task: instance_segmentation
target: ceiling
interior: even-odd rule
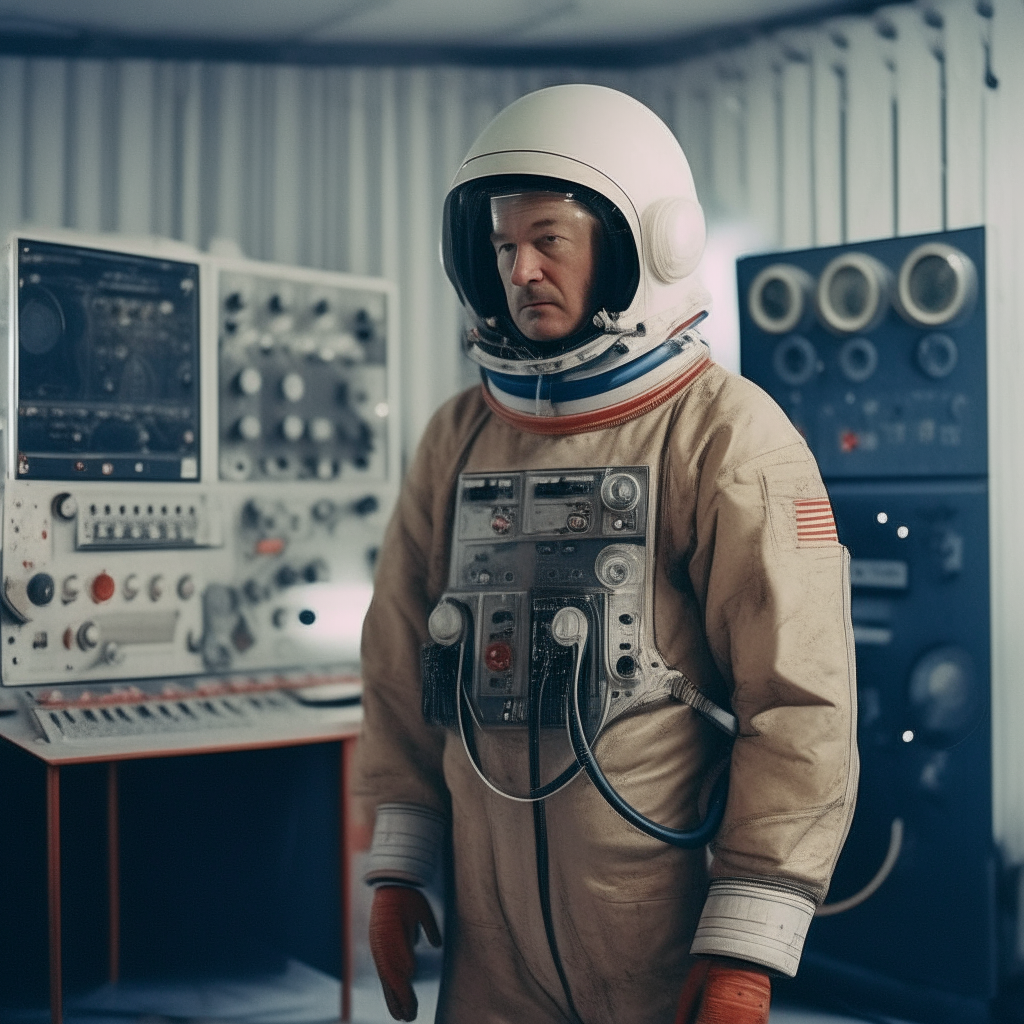
[[[488,51],[549,50],[564,55],[571,50],[656,48],[686,39],[729,36],[741,27],[762,27],[873,7],[869,0],[287,0],[18,0],[0,0],[0,49],[108,53],[112,46],[130,52],[161,46],[183,53],[198,46],[207,54],[211,45],[223,47],[244,58],[246,49],[269,56],[275,51],[328,55],[343,48],[484,49]]]

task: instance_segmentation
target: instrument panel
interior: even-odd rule
[[[394,344],[396,289],[383,280],[201,254],[180,244],[49,233],[11,236],[6,251],[4,402],[2,593],[0,673],[4,685],[60,685],[321,668],[336,675],[357,667],[361,621],[371,595],[374,561],[398,482]]]

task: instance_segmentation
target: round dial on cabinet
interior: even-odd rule
[[[138,595],[140,588],[138,574],[131,573],[125,580],[122,587],[122,593],[126,600],[132,600]]]
[[[748,310],[756,325],[765,332],[777,335],[786,334],[807,325],[809,311],[813,310],[812,294],[814,285],[812,280],[806,272],[791,264],[777,263],[767,267],[758,273],[751,284],[748,295]]]
[[[150,581],[148,590],[150,599],[156,601],[160,599],[164,592],[164,580],[163,576],[158,574],[153,577]]]
[[[926,327],[935,327],[961,320],[974,308],[978,291],[977,273],[973,261],[959,250],[944,243],[930,242],[917,247],[908,255],[900,270],[897,287],[897,307],[904,318],[913,324]]]
[[[870,331],[880,323],[887,311],[892,284],[889,270],[876,259],[862,252],[852,251],[836,257],[827,265],[818,281],[817,300],[819,313],[825,326],[836,334],[853,334]]]

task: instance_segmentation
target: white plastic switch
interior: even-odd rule
[[[150,581],[148,589],[149,596],[152,601],[157,601],[163,596],[164,590],[164,577],[161,575],[154,575]]]
[[[330,441],[334,435],[334,427],[332,422],[325,417],[316,417],[311,420],[309,424],[309,436],[312,441],[319,443],[324,443]]]
[[[76,600],[80,593],[80,588],[77,575],[73,574],[66,577],[62,584],[61,598],[63,603],[67,604]]]
[[[247,441],[255,441],[261,436],[262,430],[261,422],[257,416],[249,414],[242,417],[237,423],[236,428],[239,437]]]
[[[244,395],[251,396],[258,394],[262,387],[262,376],[257,368],[250,366],[244,368],[238,375],[236,383],[239,392]]]
[[[301,375],[295,372],[290,372],[284,376],[281,382],[281,392],[284,398],[291,402],[299,402],[305,396],[305,384]]]
[[[281,432],[285,439],[292,442],[300,440],[303,435],[305,428],[304,422],[300,417],[293,414],[289,414],[282,419],[281,428]]]
[[[183,600],[188,600],[195,594],[195,581],[191,575],[184,575],[179,580],[177,586],[177,590],[179,597]]]
[[[133,600],[138,594],[140,589],[138,575],[133,573],[128,576],[123,583],[122,590],[123,595],[126,600]]]

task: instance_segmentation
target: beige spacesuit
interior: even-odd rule
[[[445,934],[445,969],[438,1019],[446,1024],[670,1022],[693,954],[730,957],[794,975],[811,915],[825,893],[850,822],[856,790],[855,693],[847,556],[836,537],[825,490],[807,446],[777,407],[757,387],[715,365],[693,322],[701,298],[677,304],[657,342],[674,335],[676,348],[662,371],[611,401],[567,413],[552,405],[536,416],[525,403],[503,402],[491,379],[451,400],[434,416],[419,446],[384,541],[363,639],[364,719],[355,792],[379,811],[369,878],[424,884],[443,828],[451,828],[453,859]],[[616,814],[583,774],[544,802],[547,878],[539,880],[533,805],[497,796],[478,778],[457,731],[427,724],[423,717],[420,664],[428,617],[449,585],[455,491],[459,474],[618,466],[649,466],[654,530],[647,554],[644,659],[684,675],[738,718],[725,818],[709,851],[680,849],[646,836]],[[725,738],[687,705],[667,695],[613,719],[593,746],[605,773],[626,800],[650,818],[673,828],[691,828],[700,820],[712,771],[731,751]],[[548,903],[562,977],[553,957],[542,909]]]

